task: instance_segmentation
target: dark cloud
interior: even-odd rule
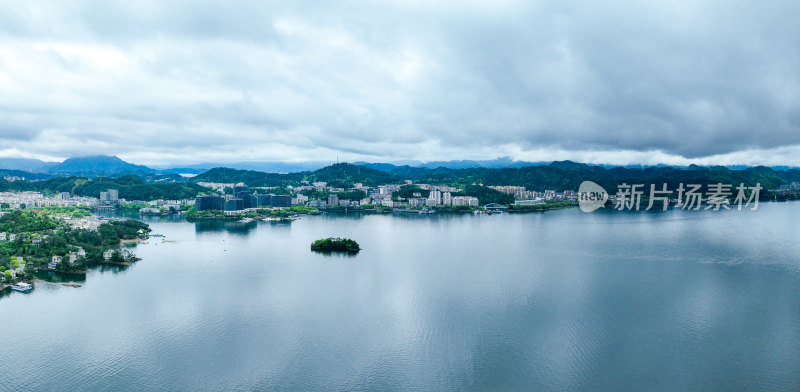
[[[468,1],[456,5],[424,2],[236,2],[195,1],[159,2],[0,2],[0,114],[1,154],[82,155],[87,146],[140,159],[183,162],[217,159],[263,159],[320,160],[320,154],[376,160],[486,158],[508,155],[521,159],[597,159],[611,162],[652,157],[677,163],[692,159],[699,161],[798,164],[791,151],[800,151],[800,3],[787,0],[756,5],[742,1],[688,1],[647,4],[628,0],[601,2],[587,1],[562,2]]]

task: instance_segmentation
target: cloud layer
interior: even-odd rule
[[[479,159],[507,156],[528,160],[574,159],[608,163],[727,163],[800,165],[800,2],[780,0],[758,5],[742,1],[682,1],[645,4],[634,1],[494,1],[452,2],[228,2],[194,1],[0,2],[0,155],[54,158],[101,153],[116,154],[135,162],[152,164],[255,160],[323,160],[336,158],[369,161]]]

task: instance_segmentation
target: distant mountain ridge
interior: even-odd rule
[[[70,158],[62,162],[47,162],[35,159],[15,158],[0,158],[0,170],[7,173],[17,171],[31,173],[28,175],[21,173],[24,178],[33,179],[41,179],[40,174],[47,174],[53,176],[78,176],[91,178],[103,176],[110,177],[117,177],[130,174],[143,175],[155,174],[157,171],[146,166],[131,164],[115,156],[96,155],[98,156],[90,156]]]
[[[146,174],[155,173],[155,170],[145,166],[131,164],[115,156],[101,156],[93,156],[70,158],[61,163],[49,168],[47,173],[63,176],[82,176],[89,177],[108,176],[113,177],[131,174],[137,174],[141,175]]]
[[[228,168],[234,170],[244,170],[256,173],[309,173],[335,165],[319,161],[293,163],[272,161],[256,161],[221,164],[208,163],[156,169],[142,165],[131,164],[115,156],[96,155],[92,156],[70,158],[62,162],[48,162],[36,159],[20,158],[0,158],[0,172],[29,179],[43,179],[49,176],[117,177],[133,174],[148,177],[149,181],[163,181],[170,177],[173,181],[180,181],[176,174],[200,175],[215,168]],[[418,178],[436,171],[475,169],[512,169],[517,168],[554,166],[567,171],[591,168],[601,168],[610,169],[621,168],[645,170],[649,168],[695,169],[713,167],[692,165],[688,166],[650,165],[623,165],[585,164],[568,161],[549,162],[545,161],[532,162],[522,161],[515,161],[509,157],[502,157],[491,160],[467,160],[435,161],[424,163],[417,161],[406,161],[407,164],[353,162],[356,167],[367,168],[405,178]],[[770,168],[777,171],[790,171],[798,168],[786,166],[776,166]],[[731,165],[726,167],[731,170],[744,170],[752,167],[743,165]],[[245,177],[253,179],[253,174]],[[276,179],[272,178],[267,183]]]
[[[390,182],[396,182],[401,181],[401,177],[391,173],[363,166],[346,163],[338,163],[315,170],[291,173],[270,173],[251,170],[244,170],[229,168],[213,168],[190,179],[191,182],[245,183],[251,186],[281,186],[300,183],[301,181],[316,182],[327,182],[330,186],[343,187],[348,187],[355,183],[362,183],[368,186],[373,186]]]
[[[48,162],[37,159],[21,158],[0,158],[0,169],[15,170],[24,171],[34,173],[46,173],[48,168],[57,165],[59,162]]]

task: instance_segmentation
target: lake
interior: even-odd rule
[[[529,214],[460,215],[323,214],[288,223],[187,222],[173,217],[144,219],[165,239],[155,238],[132,249],[142,260],[128,267],[95,267],[84,279],[66,275],[51,279],[81,283],[80,289],[39,282],[31,294],[1,293],[0,390],[248,390],[377,390],[382,391],[583,390],[606,391],[631,390],[800,390],[800,203],[762,203],[758,211],[581,212],[578,208]],[[330,236],[349,237],[359,242],[363,250],[355,256],[315,254],[308,249],[312,240]]]

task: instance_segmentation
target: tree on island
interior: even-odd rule
[[[358,252],[360,249],[359,244],[354,240],[343,238],[334,238],[330,237],[317,240],[311,243],[311,249],[317,251],[322,251],[326,252],[330,251],[349,252]]]

